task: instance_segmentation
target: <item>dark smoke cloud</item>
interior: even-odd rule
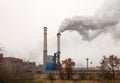
[[[96,11],[95,15],[90,17],[82,16],[77,16],[70,18],[65,19],[60,27],[58,32],[63,32],[68,30],[72,31],[76,31],[81,35],[83,40],[92,40],[98,36],[99,34],[104,33],[110,33],[113,38],[116,39],[120,39],[120,27],[119,29],[120,25],[120,0],[106,0],[101,8],[102,9],[100,9],[97,11]]]

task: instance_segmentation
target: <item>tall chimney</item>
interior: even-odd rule
[[[44,51],[47,51],[47,27],[44,27]]]
[[[57,60],[56,69],[59,70],[61,69],[60,56],[60,52],[61,54],[60,49],[60,38],[61,34],[59,33],[57,33]]]
[[[60,52],[60,38],[61,34],[59,33],[57,33],[57,52]]]
[[[44,27],[44,40],[43,53],[43,70],[45,73],[46,68],[45,70],[46,66],[46,62],[47,52],[47,27]]]

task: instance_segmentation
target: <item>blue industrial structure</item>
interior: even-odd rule
[[[57,36],[57,53],[54,53],[54,55],[48,55],[47,44],[47,27],[44,27],[44,40],[43,53],[43,72],[45,73],[47,71],[58,70],[59,69],[60,70],[61,69],[60,58],[60,52],[61,54],[60,49],[60,35],[62,34],[58,33]]]
[[[49,71],[56,70],[56,53],[54,53],[54,56],[48,56],[48,59],[46,65],[46,71]]]

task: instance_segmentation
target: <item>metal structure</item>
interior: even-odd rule
[[[52,69],[52,71],[55,70],[56,70],[56,53],[54,53],[54,56],[46,56],[48,57],[46,65],[46,71],[51,71]]]

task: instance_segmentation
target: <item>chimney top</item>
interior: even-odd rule
[[[44,29],[47,29],[47,27],[44,27]]]
[[[60,36],[61,34],[62,33],[58,33],[56,34]]]

